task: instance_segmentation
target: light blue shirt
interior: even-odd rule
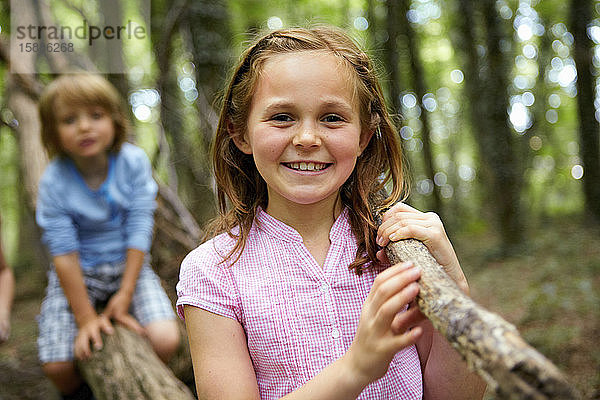
[[[110,155],[107,178],[97,190],[92,190],[85,182],[72,160],[65,157],[57,157],[47,167],[40,181],[36,213],[36,221],[43,230],[42,239],[53,257],[74,252],[79,252],[81,266],[85,268],[105,263],[111,263],[125,260],[127,249],[137,249],[148,253],[152,242],[153,216],[156,204],[157,185],[153,178],[150,163],[144,151],[138,147],[125,142],[118,153]]]

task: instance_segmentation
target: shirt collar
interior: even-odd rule
[[[259,206],[256,213],[257,230],[258,229],[272,237],[288,242],[304,242],[301,236],[295,229],[270,215]],[[335,221],[331,228],[329,236],[332,243],[336,242],[348,237],[351,232],[351,228],[348,217],[348,209],[346,206]]]

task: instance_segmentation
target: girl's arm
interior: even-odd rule
[[[260,399],[255,375],[248,351],[245,334],[240,324],[236,320],[214,314],[194,306],[184,305],[185,320],[193,366],[198,398],[203,399],[229,399],[233,400],[244,399]]]
[[[440,333],[435,330],[429,320],[424,320],[419,325],[423,330],[423,334],[416,343],[422,367],[423,379],[424,399],[430,400],[451,398],[462,399],[482,399],[486,387],[485,382],[476,374],[470,371],[460,356]],[[399,203],[386,212],[378,233],[378,244],[383,247],[391,240],[395,241],[403,239],[413,238],[423,242],[438,262],[458,285],[460,289],[468,295],[469,287],[455,253],[438,216],[433,213],[423,213],[403,203]],[[417,309],[416,304],[411,308]]]
[[[420,277],[420,271],[407,264],[399,264],[379,274],[364,304],[355,338],[346,354],[321,371],[318,375],[294,392],[287,395],[285,399],[331,400],[356,398],[368,384],[380,378],[385,374],[394,355],[401,350],[415,343],[422,333],[422,328],[407,330],[422,318],[416,308],[399,314],[416,296],[418,289],[415,281]],[[259,399],[258,388],[243,329],[237,321],[186,305],[184,311],[199,398]]]
[[[91,356],[90,341],[93,343],[95,349],[101,349],[102,345],[101,330],[108,334],[113,334],[113,329],[108,318],[104,315],[98,315],[90,301],[88,296],[82,271],[80,266],[78,253],[74,252],[67,254],[53,257],[54,266],[62,288],[71,308],[78,326],[79,330],[75,343],[75,356],[80,359],[86,359]]]

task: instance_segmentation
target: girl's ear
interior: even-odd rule
[[[361,155],[368,145],[377,128],[366,130],[361,134],[361,137],[359,143],[360,153]]]
[[[229,135],[238,149],[242,152],[246,154],[252,154],[252,150],[250,145],[247,141],[244,134],[237,132],[231,120],[227,121],[227,130]]]
[[[368,128],[361,133],[361,137],[359,143],[360,151],[361,155],[364,150],[365,150],[369,143],[372,137],[375,133],[378,128],[379,128],[380,118],[378,114],[374,113],[372,115],[370,123]]]

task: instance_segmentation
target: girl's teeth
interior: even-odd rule
[[[320,164],[301,162],[299,163],[292,163],[288,164],[292,169],[304,171],[318,171],[324,169],[326,165],[324,164]]]

